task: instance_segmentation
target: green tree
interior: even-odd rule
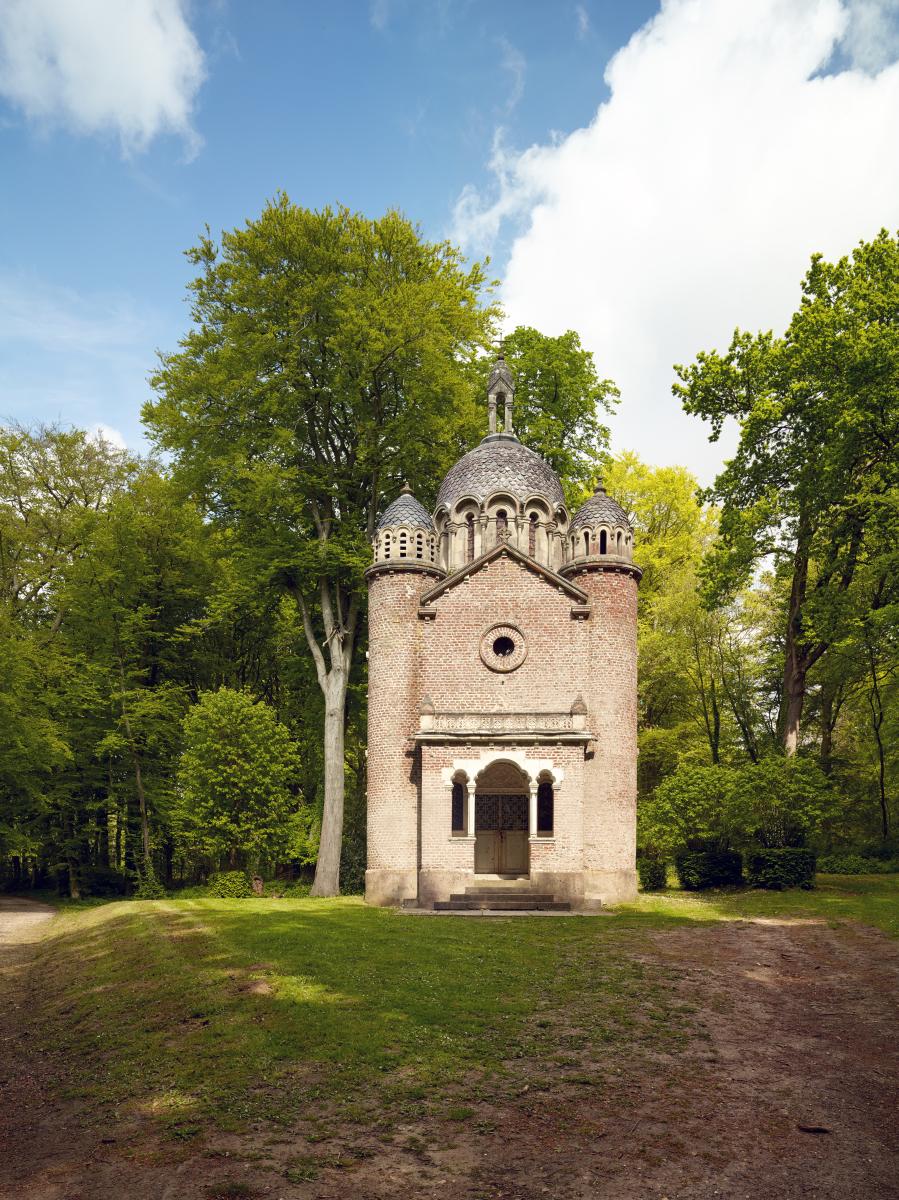
[[[144,410],[148,426],[160,445],[174,453],[177,471],[216,519],[231,527],[259,574],[294,597],[323,698],[324,789],[320,848],[313,891],[323,896],[338,892],[344,797],[345,709],[364,596],[362,577],[383,496],[396,494],[404,479],[426,490],[458,453],[459,414],[470,413],[469,363],[490,338],[495,311],[481,306],[486,280],[479,264],[467,268],[451,245],[425,242],[416,228],[394,211],[372,221],[343,209],[312,212],[293,205],[283,194],[243,228],[223,235],[219,246],[207,234],[188,256],[199,272],[192,284],[194,325],[175,354],[164,356],[152,382],[159,398]]]
[[[296,841],[299,806],[296,783],[300,765],[296,747],[288,729],[278,721],[272,709],[262,701],[255,701],[248,693],[224,688],[204,693],[184,717],[184,747],[178,769],[178,793],[173,816],[179,846],[188,853],[236,868],[264,860],[277,862]]]
[[[519,326],[504,339],[504,355],[515,380],[514,427],[518,436],[547,460],[563,481],[568,499],[575,505],[585,498],[609,449],[609,428],[599,419],[602,413],[611,413],[619,393],[612,380],[600,378],[591,353],[582,347],[578,334],[571,330],[553,338],[527,326]],[[484,396],[484,383],[494,362],[493,355],[479,362],[475,387],[478,402]],[[483,434],[483,405],[477,402],[477,441]]]
[[[687,411],[710,421],[714,441],[727,418],[736,418],[741,431],[737,452],[706,494],[721,504],[720,539],[707,564],[708,599],[715,601],[744,585],[760,562],[770,555],[786,584],[779,731],[787,755],[797,752],[809,672],[843,633],[850,588],[859,565],[894,543],[899,520],[896,498],[899,475],[899,240],[885,232],[832,265],[816,254],[803,283],[803,300],[783,338],[737,331],[727,354],[701,353],[692,366],[676,368],[681,381],[674,389]]]

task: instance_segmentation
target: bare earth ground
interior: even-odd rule
[[[28,1048],[25,1015],[28,967],[50,910],[27,902],[0,899],[0,1194],[3,1200],[230,1200],[255,1197],[313,1200],[420,1196],[523,1200],[600,1197],[609,1200],[806,1197],[869,1200],[899,1196],[899,944],[864,926],[789,920],[728,921],[658,930],[632,944],[631,952],[666,972],[671,986],[691,1009],[689,1042],[677,1056],[636,1056],[614,1047],[602,1063],[586,1058],[548,1087],[521,1062],[514,1068],[521,1083],[495,1102],[461,1097],[469,1107],[457,1123],[412,1117],[386,1135],[363,1125],[337,1126],[324,1144],[306,1128],[291,1132],[264,1128],[187,1145],[164,1139],[154,1126],[106,1115],[104,1122],[57,1095],[47,1062]]]

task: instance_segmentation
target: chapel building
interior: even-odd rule
[[[377,905],[445,906],[476,891],[508,884],[586,910],[636,896],[637,590],[641,569],[633,563],[633,531],[625,512],[601,487],[570,517],[559,478],[545,460],[520,442],[512,430],[514,380],[501,354],[488,383],[489,433],[453,466],[442,483],[432,518],[406,487],[378,520],[369,584],[368,861],[365,900]]]

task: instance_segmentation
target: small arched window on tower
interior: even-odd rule
[[[537,513],[532,512],[529,519],[528,552],[531,557],[535,557],[536,553]]]
[[[584,554],[589,556],[590,550],[590,534],[588,530],[585,530],[583,535],[584,539]]]
[[[606,530],[600,530],[599,551],[600,555],[605,555],[607,552],[607,534]]]
[[[388,531],[384,536],[384,540],[383,544],[384,550],[384,558],[388,560],[391,556],[391,535]]]
[[[508,520],[506,511],[503,509],[499,509],[496,515],[496,538],[497,542],[501,541],[504,533],[508,530]]]
[[[451,812],[451,833],[456,836],[465,836],[466,819],[465,789],[462,782],[456,781],[452,785]]]
[[[554,830],[554,800],[553,785],[550,780],[543,780],[538,784],[537,801],[537,837],[552,837]]]
[[[471,562],[474,557],[475,536],[474,519],[474,515],[470,513],[466,517],[467,527],[467,561]]]
[[[407,536],[405,532],[400,532],[399,537],[399,557],[403,558],[407,557]]]
[[[416,535],[415,549],[416,547],[416,558],[420,560],[424,558],[424,541],[422,532]]]
[[[620,529],[617,533],[616,542],[616,551],[620,556],[622,545],[622,532]]]

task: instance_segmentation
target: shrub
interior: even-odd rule
[[[202,884],[192,884],[179,887],[173,891],[173,898],[182,899],[197,899],[208,898],[211,894],[208,885]]]
[[[663,859],[651,856],[642,856],[637,858],[637,869],[641,891],[652,891],[664,889],[667,883],[667,866]]]
[[[731,771],[723,767],[682,766],[658,786],[652,796],[641,803],[638,814],[641,845],[655,847],[663,854],[681,850],[697,837],[724,849],[730,842],[728,795],[731,787]]]
[[[833,820],[839,808],[839,798],[816,763],[807,759],[772,756],[731,771],[732,787],[729,798],[734,844],[774,849],[804,846],[807,838],[812,837]]]
[[[183,718],[184,746],[178,769],[178,788],[171,818],[178,847],[189,855],[233,862],[232,855],[239,852],[253,859],[278,860],[291,856],[287,853],[301,806],[297,788],[299,757],[293,738],[268,704],[246,693],[223,687],[216,692],[204,692]]]
[[[245,871],[230,871],[216,874],[210,877],[208,888],[208,896],[220,898],[247,898],[253,895],[251,881]]]
[[[721,850],[685,850],[675,856],[675,867],[681,887],[687,890],[702,890],[715,887],[738,885],[742,884],[742,856],[736,852]]]
[[[786,848],[760,849],[750,857],[748,869],[748,881],[752,887],[773,890],[797,887],[809,889],[814,886],[816,860],[813,852],[807,849],[790,847]]]
[[[899,871],[899,860],[887,860],[867,857],[854,852],[837,853],[822,856],[818,861],[817,872],[824,874],[883,874]]]
[[[279,889],[275,885],[274,895],[283,898],[304,898],[308,897],[311,889],[311,883],[307,881],[301,881],[297,880],[288,883]]]
[[[167,895],[166,889],[157,878],[151,867],[144,874],[138,873],[137,884],[134,894],[134,899],[141,900],[150,900],[165,899]]]

